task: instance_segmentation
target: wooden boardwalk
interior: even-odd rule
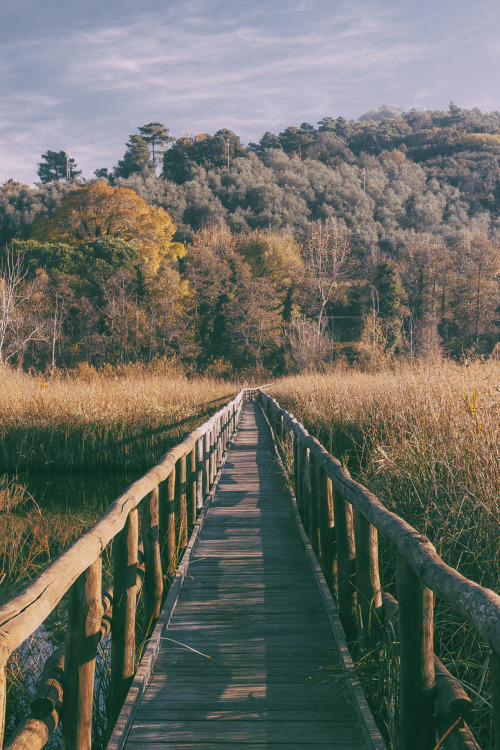
[[[259,406],[250,401],[244,407],[238,431],[231,445],[217,488],[192,550],[189,565],[173,614],[163,614],[160,649],[151,671],[148,685],[134,713],[132,727],[124,729],[127,701],[110,744],[110,748],[157,750],[168,747],[172,750],[260,749],[277,746],[287,750],[384,747],[367,708],[356,700],[360,688],[349,689],[343,673],[345,660],[350,661],[343,640],[331,632],[336,615],[297,519],[297,513],[276,458],[271,434]]]

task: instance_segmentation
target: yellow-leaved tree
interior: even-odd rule
[[[102,238],[117,239],[132,243],[139,249],[146,270],[153,275],[163,261],[183,256],[185,249],[182,244],[172,241],[176,228],[169,214],[163,208],[150,206],[132,190],[125,188],[115,188],[103,183],[95,183],[90,185],[76,188],[69,191],[63,196],[59,205],[49,217],[42,217],[35,225],[32,236],[42,242],[63,242],[69,244],[86,244]]]

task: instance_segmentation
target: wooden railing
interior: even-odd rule
[[[69,591],[69,613],[64,646],[56,650],[47,660],[31,708],[32,715],[21,722],[7,746],[9,750],[39,750],[59,724],[63,705],[65,720],[61,721],[65,750],[91,750],[92,710],[95,666],[98,643],[111,631],[111,677],[109,703],[112,724],[116,720],[136,668],[136,606],[138,593],[143,589],[144,605],[142,632],[144,639],[159,615],[165,588],[172,577],[179,551],[185,547],[200,510],[209,494],[231,437],[236,429],[243,402],[252,392],[244,390],[203,425],[189,434],[184,441],[165,454],[159,463],[126,489],[111,505],[99,521],[68,548],[18,595],[0,608],[0,747],[2,747],[5,725],[7,660],[48,618],[65,594]],[[102,553],[113,539],[113,584],[102,591]],[[142,500],[142,519],[139,525],[139,507]]]
[[[258,399],[277,437],[282,441],[293,440],[293,463],[296,499],[304,527],[319,560],[327,582],[338,604],[340,617],[348,640],[362,644],[375,655],[385,620],[397,624],[400,658],[399,686],[400,696],[400,746],[402,750],[431,750],[436,747],[436,737],[443,737],[454,724],[443,743],[447,747],[472,750],[478,746],[465,721],[473,705],[459,683],[434,654],[433,600],[436,595],[476,629],[490,648],[490,676],[495,748],[500,749],[500,596],[466,578],[444,563],[428,539],[395,514],[387,510],[373,494],[351,478],[349,472],[287,411],[261,389]],[[397,600],[383,591],[379,576],[378,533],[392,543],[397,563]]]

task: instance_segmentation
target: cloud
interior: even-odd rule
[[[469,54],[471,33],[488,25],[488,15],[476,19],[470,10],[471,26],[464,28],[450,11],[450,0],[439,3],[422,0],[426,12],[409,0],[391,2],[379,0],[351,3],[335,0],[291,0],[287,3],[256,0],[251,4],[224,0],[185,0],[181,6],[154,0],[143,0],[139,6],[125,0],[88,0],[86,16],[63,27],[42,19],[36,32],[25,32],[0,46],[0,88],[1,110],[0,181],[7,169],[33,170],[43,150],[71,146],[78,162],[90,175],[97,166],[112,166],[123,154],[125,141],[138,125],[151,120],[163,120],[175,136],[184,130],[212,132],[226,126],[238,131],[244,140],[258,140],[265,130],[278,130],[290,124],[337,114],[353,117],[388,100],[410,105],[425,92],[425,106],[444,97],[444,104],[452,98],[465,105],[450,85],[457,75],[453,54]],[[19,141],[26,145],[21,159],[16,149]],[[54,18],[58,0],[48,0]],[[37,3],[31,4],[31,14],[42,13]],[[482,49],[489,49],[486,36]]]

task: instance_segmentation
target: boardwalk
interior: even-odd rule
[[[252,402],[245,404],[238,432],[230,449],[213,499],[194,547],[185,581],[168,628],[162,632],[161,648],[146,691],[137,710],[124,746],[129,750],[190,749],[214,750],[257,749],[278,746],[287,750],[384,747],[371,723],[372,744],[364,722],[357,719],[367,709],[355,712],[351,695],[341,674],[342,659],[332,633],[330,612],[296,520],[296,513],[275,455],[271,435],[259,407]],[[112,747],[121,747],[118,731],[110,743]]]

